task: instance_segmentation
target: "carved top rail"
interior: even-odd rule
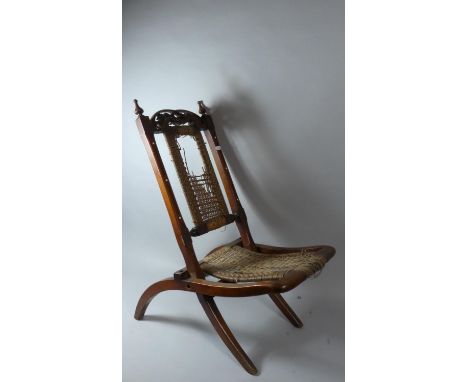
[[[204,130],[208,128],[205,124],[202,117],[208,115],[208,110],[202,101],[198,101],[199,107],[199,113],[203,116],[200,116],[190,111],[182,109],[164,109],[157,112],[151,116],[148,120],[152,126],[155,134],[168,132],[175,133],[179,135],[193,135],[195,131]],[[139,105],[137,100],[134,100],[135,108],[135,114],[142,116],[144,111]]]

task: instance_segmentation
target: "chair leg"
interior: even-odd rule
[[[213,297],[202,295],[197,293],[197,296],[204,310],[215,329],[225,344],[247,372],[255,376],[258,372],[255,366],[241,347],[227,325],[216,305]]]
[[[292,308],[291,308],[280,294],[276,294],[272,293],[269,296],[285,316],[286,316],[293,326],[299,328],[303,326],[303,324],[299,318],[295,313]]]
[[[158,294],[164,291],[171,290],[177,290],[180,283],[172,278],[168,278],[157,282],[148,287],[141,296],[136,307],[134,318],[137,320],[142,320],[143,317],[148,306],[154,297]]]

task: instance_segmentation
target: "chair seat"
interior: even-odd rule
[[[288,271],[303,271],[308,277],[321,270],[334,253],[333,247],[323,246],[305,247],[294,252],[276,253],[263,253],[252,251],[237,245],[228,245],[217,248],[203,258],[200,264],[203,271],[208,274],[223,280],[232,282],[274,280],[282,279]]]

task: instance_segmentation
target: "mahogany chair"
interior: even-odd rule
[[[304,325],[281,295],[297,286],[314,273],[319,272],[335,253],[335,248],[326,245],[291,248],[276,247],[255,243],[250,232],[246,215],[239,199],[216,134],[213,122],[203,101],[199,101],[199,115],[186,110],[160,110],[150,117],[143,115],[143,110],[134,99],[137,125],[166,205],[178,245],[185,261],[186,267],[175,272],[173,276],[157,282],[147,288],[139,299],[134,316],[136,320],[142,320],[149,303],[159,293],[170,290],[181,290],[195,294],[216,331],[225,344],[248,373],[256,375],[257,369],[237,341],[224,320],[214,301],[214,297],[241,297],[267,294],[291,323],[299,328]],[[177,202],[156,143],[155,134],[161,133],[165,136],[194,224],[192,230],[187,228]],[[196,257],[191,238],[202,234],[235,222],[240,234],[240,238],[228,244],[214,249],[199,262]],[[203,165],[201,174],[195,174],[189,167],[183,150],[178,141],[182,137],[192,137],[198,147]],[[229,212],[202,136],[202,131],[210,148],[230,206]],[[215,277],[218,281],[206,280],[207,275]]]

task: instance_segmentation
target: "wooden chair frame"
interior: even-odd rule
[[[207,280],[194,251],[192,237],[208,232],[202,227],[189,231],[182,216],[157,146],[154,134],[164,132],[164,127],[156,123],[154,114],[151,118],[142,114],[144,110],[139,106],[137,100],[134,100],[137,126],[146,149],[166,206],[178,245],[185,261],[186,267],[175,272],[173,276],[154,283],[146,289],[139,299],[134,316],[136,320],[142,320],[146,310],[152,299],[159,293],[170,290],[178,290],[195,293],[207,316],[221,339],[248,373],[256,375],[257,369],[237,341],[224,320],[214,301],[214,297],[243,297],[267,294],[291,323],[298,328],[304,325],[280,294],[295,288],[308,277],[303,271],[288,271],[282,279],[239,283]],[[163,110],[165,117],[182,122],[192,119],[197,121],[197,128],[204,132],[227,196],[232,213],[225,223],[229,224],[235,221],[241,237],[232,243],[264,254],[291,253],[301,251],[304,247],[287,248],[256,244],[253,239],[248,225],[247,218],[238,196],[217,137],[214,124],[203,101],[198,101],[200,116],[184,110]],[[334,247],[322,246],[318,253],[328,260],[335,254]]]

